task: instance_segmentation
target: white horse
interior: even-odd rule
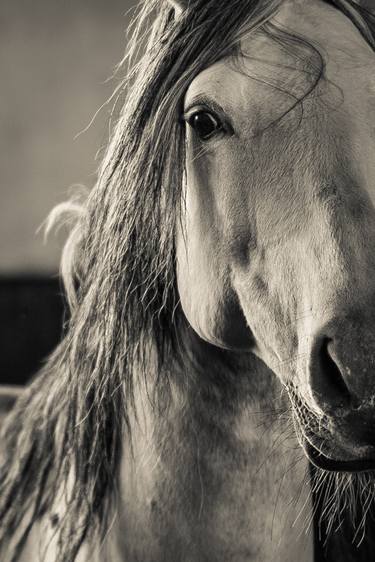
[[[1,560],[101,561],[188,562],[312,562],[314,558],[314,505],[319,506],[321,523],[328,538],[328,557],[341,561],[375,557],[366,516],[374,497],[375,443],[375,288],[371,286],[375,271],[375,20],[370,11],[350,0],[195,0],[144,3],[130,46],[126,101],[96,185],[86,203],[70,205],[78,214],[62,263],[72,314],[64,340],[12,411],[4,430],[5,450],[0,481],[0,516]],[[315,467],[310,478],[309,460]]]

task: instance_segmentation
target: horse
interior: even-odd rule
[[[375,454],[375,336],[374,332],[375,212],[375,130],[371,119],[375,109],[375,16],[366,2],[347,0],[151,0],[141,4],[123,65],[125,77],[117,92],[123,108],[115,126],[94,187],[85,198],[79,196],[55,211],[72,224],[62,258],[62,270],[70,311],[61,342],[19,398],[3,424],[0,481],[0,560],[102,561],[244,561],[312,562],[316,553],[316,515],[330,542],[341,549],[335,560],[359,560],[365,544],[368,561],[375,552],[372,543]]]

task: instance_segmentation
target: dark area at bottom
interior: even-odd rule
[[[313,503],[315,511],[314,524],[314,562],[375,562],[375,509],[372,498],[365,519],[365,528],[360,530],[356,537],[356,530],[360,524],[366,509],[365,500],[370,492],[361,495],[361,485],[358,479],[354,479],[352,496],[355,500],[357,517],[354,526],[351,520],[350,506],[348,505],[343,509],[339,526],[337,520],[333,527],[334,531],[327,535],[328,527],[328,521],[323,512],[325,497],[327,501],[331,495],[330,487],[331,479],[327,478],[325,484],[321,487],[318,495],[313,493]],[[311,475],[313,479],[316,470],[314,466],[310,465]]]
[[[52,278],[42,277],[32,277],[0,278],[0,384],[12,384],[21,385],[26,383],[32,375],[36,373],[42,365],[43,361],[58,343],[61,338],[64,317],[66,308],[60,279],[56,276]]]

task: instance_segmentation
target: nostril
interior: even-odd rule
[[[351,398],[351,394],[348,387],[345,382],[343,375],[339,367],[334,358],[334,354],[330,350],[330,341],[327,337],[323,342],[321,353],[321,358],[325,373],[328,378],[330,382],[336,389],[343,398],[350,402]]]
[[[312,389],[314,394],[322,401],[331,407],[342,407],[349,406],[352,398],[351,394],[345,382],[344,376],[334,358],[334,353],[330,352],[330,345],[332,340],[328,338],[323,338],[320,343],[315,360],[316,363],[312,373]]]

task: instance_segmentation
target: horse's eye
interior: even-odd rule
[[[207,111],[198,111],[189,117],[188,121],[189,125],[193,128],[200,140],[207,141],[215,135],[223,130],[223,127],[220,121],[216,116],[211,113]]]

